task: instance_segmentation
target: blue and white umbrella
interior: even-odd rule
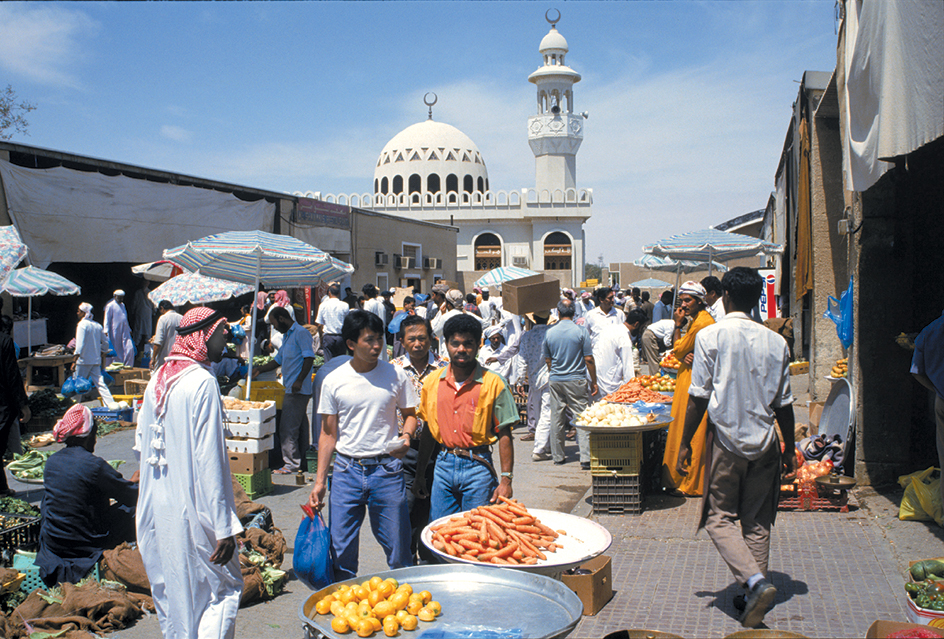
[[[697,271],[707,270],[709,266],[708,262],[689,260],[676,260],[665,257],[659,257],[647,254],[633,262],[634,265],[651,270],[679,273],[689,273]],[[711,265],[712,269],[721,272],[726,272],[728,267],[718,262],[713,262]]]
[[[714,260],[725,261],[756,256],[762,254],[769,255],[782,253],[783,247],[761,239],[709,228],[673,236],[664,240],[643,247],[643,251],[647,254],[679,260],[693,260],[709,262],[709,275],[711,272],[711,264]]]
[[[332,257],[328,253],[290,236],[278,235],[260,231],[233,231],[208,236],[165,251],[162,257],[190,271],[198,271],[204,276],[253,285],[253,290],[258,292],[261,281],[272,287],[294,287],[315,286],[338,279],[355,271],[352,265]],[[252,363],[250,359],[247,377],[247,397],[251,397]],[[256,305],[252,304],[252,326],[256,326]],[[254,330],[250,344],[250,353],[254,352]]]
[[[149,299],[156,305],[165,299],[175,306],[181,306],[187,304],[205,304],[228,299],[253,292],[253,285],[207,277],[197,273],[191,273],[187,272],[173,277],[160,285],[148,294]]]
[[[630,287],[640,288],[663,289],[670,287],[670,283],[665,281],[653,278],[648,278],[630,284]]]
[[[19,269],[12,270],[3,281],[0,289],[14,297],[28,297],[28,318],[32,320],[32,297],[50,294],[61,296],[68,295],[76,295],[81,293],[81,288],[66,278],[56,273],[30,266]],[[32,321],[27,322],[28,343],[27,350],[32,346],[31,333]]]
[[[481,288],[491,286],[500,288],[503,282],[540,274],[528,269],[512,266],[505,266],[493,269],[475,281],[474,286]]]
[[[28,252],[28,248],[22,241],[17,230],[13,225],[0,227],[0,282],[25,258]]]

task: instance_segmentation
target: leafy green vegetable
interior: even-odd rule
[[[24,501],[13,497],[4,497],[0,499],[0,512],[30,516],[40,516],[39,509]]]

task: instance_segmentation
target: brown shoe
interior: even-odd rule
[[[520,437],[520,441],[533,441],[535,438],[535,434],[530,432],[524,434]]]

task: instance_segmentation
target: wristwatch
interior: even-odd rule
[[[502,477],[507,477],[510,481],[513,480],[513,476],[514,476],[512,472],[501,472],[500,475]]]

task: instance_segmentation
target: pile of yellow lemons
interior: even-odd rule
[[[431,622],[442,613],[441,605],[432,599],[432,594],[426,590],[415,593],[409,584],[400,585],[394,578],[382,579],[377,575],[358,585],[339,585],[335,591],[316,602],[315,611],[320,615],[334,614],[330,625],[335,632],[343,634],[353,631],[360,637],[369,637],[382,630],[387,637],[395,637],[400,630],[411,631],[417,629],[418,621]]]

